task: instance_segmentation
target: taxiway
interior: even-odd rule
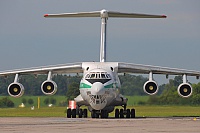
[[[187,132],[194,133],[200,133],[200,117],[195,118],[191,117],[186,117],[154,118],[147,118],[125,119],[103,119],[81,118],[68,118],[52,117],[48,118],[30,117],[0,117],[0,132],[5,133],[40,133],[38,132],[45,133],[43,132],[54,133],[72,132],[81,133],[118,133],[147,133],[164,132],[189,133]]]

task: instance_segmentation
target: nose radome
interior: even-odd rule
[[[95,82],[92,86],[92,94],[101,95],[105,94],[104,93],[104,85],[103,84],[99,82]]]
[[[93,83],[91,90],[90,101],[90,105],[93,109],[97,110],[101,110],[102,109],[106,106],[107,102],[105,92],[104,86],[103,84],[99,82],[94,82],[96,83]]]

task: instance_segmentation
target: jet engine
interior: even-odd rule
[[[156,82],[152,80],[150,80],[146,82],[143,87],[145,93],[150,94],[148,95],[153,95],[157,93],[158,91],[158,86]]]
[[[192,88],[190,84],[188,83],[183,83],[179,85],[177,90],[179,95],[182,97],[186,98],[192,95]]]
[[[54,81],[50,80],[47,80],[43,82],[41,86],[41,88],[42,92],[46,95],[54,95],[56,93],[57,89],[57,85]]]
[[[11,83],[8,87],[8,94],[13,97],[17,97],[15,98],[21,97],[24,93],[24,89],[23,85],[17,82],[15,82]]]

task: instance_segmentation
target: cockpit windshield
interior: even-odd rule
[[[95,82],[100,82],[104,84],[105,83],[109,81],[110,79],[111,81],[111,77],[109,73],[108,75],[106,72],[92,72],[88,74],[85,76],[85,78],[86,80],[93,84]]]

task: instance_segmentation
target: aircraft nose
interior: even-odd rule
[[[92,87],[92,94],[99,95],[103,95],[104,93],[104,85],[102,83],[98,82],[97,82],[93,84]]]
[[[92,108],[96,110],[100,110],[104,108],[105,107],[107,103],[106,96],[104,88],[104,85],[102,83],[98,82],[97,82],[92,85],[92,86],[90,98],[90,104]]]

